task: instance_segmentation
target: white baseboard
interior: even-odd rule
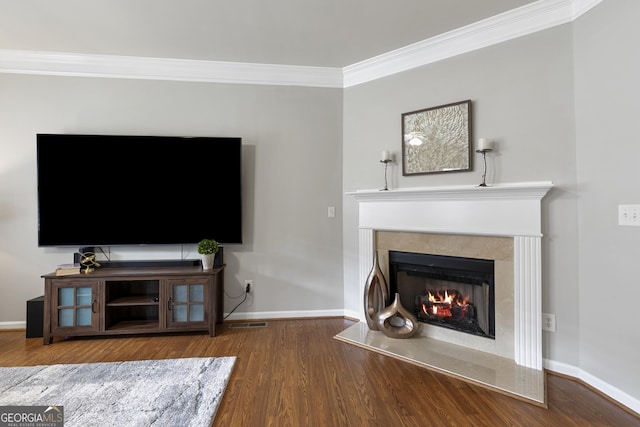
[[[253,320],[276,319],[299,318],[335,317],[347,317],[345,310],[338,309],[334,310],[315,310],[293,311],[279,311],[257,312],[240,312],[229,315],[228,320]],[[226,312],[223,316],[227,316]]]
[[[21,329],[26,329],[26,321],[16,321],[12,322],[0,322],[0,330]]]
[[[345,310],[344,309],[344,314],[343,312],[344,317],[351,319],[359,320],[360,321],[364,321],[363,315],[359,311]]]
[[[640,400],[588,373],[577,367],[560,362],[547,359],[543,359],[544,366],[547,370],[573,377],[582,381],[624,406],[640,415]]]

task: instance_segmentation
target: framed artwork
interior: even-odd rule
[[[471,100],[438,106],[402,114],[402,148],[403,176],[423,174],[466,171],[471,170]]]

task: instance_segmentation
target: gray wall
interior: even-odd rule
[[[572,35],[569,25],[532,35],[349,89],[345,91],[344,156],[345,167],[344,184],[346,191],[382,186],[383,172],[377,158],[382,149],[394,150],[398,161],[393,168],[393,184],[398,187],[429,186],[460,184],[480,184],[482,171],[480,159],[476,154],[474,171],[403,177],[401,169],[401,113],[468,99],[472,100],[472,132],[473,136],[497,139],[497,151],[488,156],[487,183],[497,183],[551,180],[555,187],[542,203],[545,215],[543,247],[544,251],[543,311],[557,314],[558,331],[553,334],[545,334],[544,356],[574,364],[578,363],[578,308],[574,303],[565,307],[561,302],[575,300],[577,291],[577,231],[575,151],[573,99]],[[357,205],[347,196],[345,200],[345,301],[352,304],[361,302],[357,295],[358,266],[352,260],[357,257]]]
[[[242,295],[244,279],[253,279],[255,294],[235,312],[245,317],[283,316],[302,313],[342,313],[343,304],[341,259],[342,225],[340,220],[342,197],[341,184],[342,90],[326,89],[83,78],[0,74],[0,272],[0,322],[19,322],[25,319],[25,301],[43,294],[43,282],[40,275],[53,271],[57,264],[72,261],[73,249],[37,248],[37,218],[35,136],[37,132],[100,133],[203,136],[238,136],[243,138],[245,232],[243,245],[225,247],[226,291],[231,296]],[[181,248],[112,248],[117,259],[179,257]],[[203,204],[216,203],[212,193],[214,183],[191,183],[188,177],[175,177],[178,184],[203,186]],[[327,206],[336,206],[337,218],[327,218]],[[239,300],[226,298],[225,312],[231,310]],[[65,194],[80,187],[78,182],[60,191]],[[111,176],[99,177],[99,185],[109,185]],[[189,257],[198,258],[195,247],[185,249]]]
[[[397,161],[391,171],[391,187],[413,187],[480,183],[482,170],[479,157],[472,172],[403,177],[401,169],[401,113],[468,99],[473,101],[473,136],[497,139],[497,152],[488,155],[488,183],[500,183],[551,180],[555,186],[543,200],[543,312],[557,315],[557,333],[543,332],[543,356],[555,366],[617,395],[640,399],[638,354],[640,343],[636,309],[624,310],[640,299],[640,287],[633,270],[638,261],[640,228],[617,227],[617,203],[640,203],[636,162],[640,159],[640,148],[635,127],[640,110],[636,99],[640,66],[636,53],[640,32],[635,21],[640,14],[640,3],[630,0],[602,2],[575,22],[345,90],[344,101],[344,191],[383,188],[383,170],[379,160],[381,150],[394,150]],[[358,262],[357,205],[351,196],[344,196],[344,272],[346,309],[361,312],[362,297],[358,294]]]
[[[640,281],[637,270],[640,257],[640,227],[622,227],[617,225],[617,204],[640,204],[640,180],[638,164],[640,157],[640,144],[638,137],[640,60],[637,53],[640,30],[637,20],[640,15],[640,2],[633,0],[604,1],[575,24],[575,68],[578,182],[579,186],[579,243],[580,367],[587,372],[625,391],[636,398],[640,399],[640,366],[639,359],[640,343],[639,316],[634,307],[640,299]]]

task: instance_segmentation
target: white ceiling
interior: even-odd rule
[[[201,60],[330,67],[344,67],[529,4],[536,0],[189,0],[0,0],[0,49],[60,52]]]

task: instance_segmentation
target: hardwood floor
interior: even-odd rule
[[[52,345],[44,346],[40,338],[24,339],[24,331],[0,332],[0,366],[8,366],[216,356],[237,356],[237,363],[212,426],[355,426],[640,426],[640,419],[578,382],[555,375],[547,375],[548,410],[504,395],[336,340],[333,336],[352,325],[351,321],[342,319],[270,320],[264,328],[229,328],[227,323],[217,337],[211,339],[207,334],[163,335],[131,337],[57,339]]]

